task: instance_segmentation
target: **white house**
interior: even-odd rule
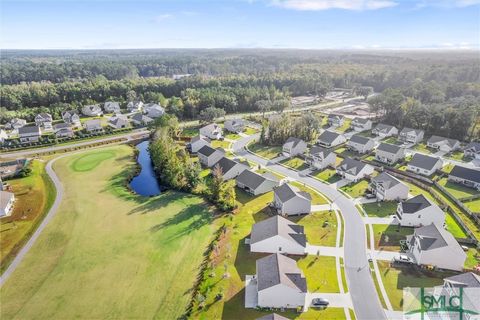
[[[470,158],[480,159],[480,142],[472,142],[465,147],[464,152],[464,156]]]
[[[0,129],[0,143],[4,143],[6,139],[8,139],[9,136],[8,135],[6,131],[2,129]]]
[[[459,141],[455,139],[451,139],[434,135],[427,140],[427,146],[434,149],[448,153],[453,151],[459,148],[460,147],[460,143]]]
[[[351,126],[355,132],[360,132],[373,129],[372,128],[372,120],[363,118],[357,117],[352,120],[351,125]]]
[[[347,146],[349,149],[361,154],[364,154],[369,152],[373,150],[375,146],[375,141],[366,137],[356,134],[357,135],[353,135],[347,143]]]
[[[215,149],[209,146],[210,145],[205,145],[199,149],[197,153],[200,164],[207,167],[212,167],[225,155],[225,151],[223,149],[219,148]]]
[[[128,112],[132,113],[133,112],[139,112],[143,111],[143,109],[144,105],[142,101],[132,101],[127,104],[127,108]]]
[[[95,132],[99,132],[103,130],[100,119],[93,119],[85,121],[84,126],[87,132],[91,132],[89,133]]]
[[[367,164],[360,161],[349,158],[345,158],[336,169],[336,173],[340,175],[342,178],[352,182],[356,182],[360,180],[369,175],[373,174],[374,170],[373,166]]]
[[[18,118],[13,118],[5,125],[6,129],[12,130],[16,130],[24,126],[26,126],[27,123],[26,120]]]
[[[13,193],[5,191],[0,191],[0,217],[8,216],[11,215],[12,210],[15,199],[15,197]]]
[[[154,121],[155,120],[141,113],[135,113],[130,118],[133,124],[139,126],[143,125],[147,125]]]
[[[199,133],[201,135],[208,137],[209,139],[216,140],[222,138],[222,129],[218,124],[214,123],[213,123],[200,128]]]
[[[448,180],[452,182],[461,184],[468,187],[480,190],[480,170],[455,165],[449,174]]]
[[[226,120],[224,124],[224,129],[230,132],[235,133],[243,132],[245,128],[245,123],[243,119],[233,119],[229,120]]]
[[[104,103],[104,109],[106,113],[112,113],[114,114],[121,113],[120,104],[119,102],[108,101]]]
[[[103,112],[100,106],[98,105],[87,105],[82,108],[82,112],[85,116],[94,117],[103,115]]]
[[[294,215],[307,214],[311,212],[311,195],[307,192],[301,191],[297,188],[287,183],[285,183],[274,189],[274,197],[272,205],[277,211],[279,214],[286,215]]]
[[[416,144],[422,141],[424,137],[424,131],[422,130],[405,127],[400,131],[399,136],[399,140],[404,142],[407,143],[412,143]]]
[[[409,188],[406,184],[402,182],[398,179],[391,175],[385,172],[383,172],[377,176],[372,178],[369,186],[369,190],[375,195],[378,200],[382,201],[403,200],[408,198]]]
[[[336,162],[336,153],[331,150],[321,147],[315,146],[310,149],[309,154],[305,158],[305,162],[311,167],[318,169],[323,169],[329,166],[334,167]]]
[[[423,227],[415,228],[414,234],[407,236],[407,240],[408,254],[412,256],[416,264],[421,265],[429,265],[443,269],[462,271],[467,255],[452,235],[441,226],[432,223],[432,224]]]
[[[257,303],[259,307],[268,308],[291,308],[304,307],[306,302],[307,290],[307,281],[301,270],[297,266],[296,261],[279,253],[267,256],[256,261],[256,274],[255,278],[257,285]]]
[[[405,157],[405,149],[397,145],[390,144],[386,143],[380,143],[375,152],[375,160],[388,164],[393,164],[397,162]]]
[[[74,132],[71,125],[67,123],[59,123],[54,125],[54,132],[56,137],[59,138],[73,137],[74,136]]]
[[[35,122],[36,126],[41,127],[43,131],[48,132],[54,131],[52,125],[53,119],[51,115],[47,113],[40,113],[35,116]]]
[[[36,126],[25,126],[18,129],[19,138],[21,143],[26,143],[35,142],[39,141],[41,135],[41,131],[40,127]]]
[[[436,170],[440,170],[443,166],[443,162],[440,158],[434,157],[429,156],[418,153],[416,153],[407,165],[407,170],[412,172],[426,176],[430,176],[436,172]]]
[[[206,137],[199,135],[196,136],[191,138],[190,142],[186,145],[187,150],[191,153],[196,153],[204,146],[210,146],[211,140]]]
[[[397,135],[398,134],[398,130],[396,127],[389,125],[380,123],[372,130],[372,134],[373,134],[382,138],[384,138]]]
[[[148,103],[144,105],[143,113],[144,112],[149,117],[153,119],[163,116],[165,113],[165,109],[159,105],[155,103]]]
[[[306,151],[307,146],[306,142],[301,139],[293,137],[289,137],[282,147],[282,152],[284,156],[289,157],[293,157],[297,155],[302,154]]]
[[[79,115],[75,112],[77,111],[70,110],[68,111],[66,111],[62,112],[62,118],[66,123],[70,124],[74,127],[81,127],[81,123]]]
[[[443,227],[445,220],[445,214],[437,205],[433,203],[423,195],[421,194],[399,203],[397,207],[396,215],[401,226],[415,227],[428,225],[433,223]]]
[[[111,128],[116,129],[127,128],[129,125],[129,121],[127,117],[123,115],[119,114],[116,114],[108,119],[107,122],[108,126],[113,127]]]
[[[276,215],[265,220],[258,222],[253,225],[250,237],[250,252],[269,253],[281,253],[297,255],[304,255],[306,252],[307,241],[303,226],[294,223],[278,215]]]
[[[220,170],[222,174],[222,178],[224,181],[236,178],[239,175],[244,171],[249,169],[248,163],[245,163],[230,159],[226,157],[222,157],[213,167],[213,170]]]
[[[344,119],[345,119],[343,115],[331,114],[329,114],[328,117],[327,121],[330,126],[336,126],[334,127],[342,126],[344,123]]]
[[[236,185],[240,188],[251,194],[256,195],[263,194],[272,191],[274,188],[279,186],[280,181],[276,176],[271,173],[267,172],[262,175],[254,172],[250,170],[245,170],[240,173],[236,179]]]
[[[334,147],[346,142],[346,139],[344,135],[332,131],[326,130],[322,132],[318,138],[317,143],[318,144],[323,147],[328,148]]]

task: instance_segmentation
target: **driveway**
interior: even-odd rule
[[[322,193],[330,199],[337,205],[341,212],[345,222],[344,243],[344,260],[345,272],[352,302],[358,319],[387,319],[378,296],[368,265],[365,242],[366,243],[365,225],[360,214],[352,200],[348,198],[335,188],[321,182],[311,177],[302,177],[295,171],[276,164],[272,164],[267,160],[252,154],[243,148],[251,141],[259,138],[259,134],[248,137],[240,139],[234,144],[233,148],[236,154],[256,163],[267,167],[272,170],[306,184]]]
[[[399,252],[391,251],[375,250],[374,252],[376,260],[382,260],[391,261],[395,258],[399,258],[400,257],[400,253]]]
[[[388,224],[386,225],[393,224],[397,224],[398,222],[396,218],[396,216],[391,216],[387,217],[363,217],[365,224]]]
[[[307,254],[312,255],[333,256],[343,257],[344,253],[344,251],[342,247],[335,247],[321,246],[311,245],[307,243],[306,250]]]
[[[246,275],[245,286],[245,308],[256,308],[258,304],[258,302],[257,281],[253,275]]]
[[[353,306],[351,298],[349,293],[310,293],[309,291],[306,298],[307,306],[312,307],[311,303],[314,298],[323,298],[328,300],[329,302],[329,307],[352,308],[353,308]]]

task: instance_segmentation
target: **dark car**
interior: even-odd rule
[[[313,299],[312,300],[312,305],[316,307],[325,307],[329,305],[329,301],[327,299],[323,298],[315,298]]]

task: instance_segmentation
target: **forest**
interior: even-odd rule
[[[229,113],[261,111],[270,105],[274,108],[294,96],[312,94],[321,96],[334,87],[352,89],[370,86],[378,95],[370,100],[371,105],[381,116],[380,120],[400,126],[407,125],[426,129],[428,133],[435,133],[466,140],[477,138],[472,130],[480,112],[480,66],[475,52],[404,52],[382,51],[366,52],[358,51],[260,50],[116,50],[94,51],[1,51],[0,124],[13,117],[21,117],[31,121],[37,112],[49,112],[58,120],[62,111],[69,109],[77,109],[86,104],[101,103],[112,100],[121,102],[124,107],[128,101],[137,99],[160,103],[181,120],[198,118],[201,112],[208,108],[219,108]],[[175,81],[174,75],[191,75]]]

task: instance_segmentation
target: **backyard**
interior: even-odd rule
[[[146,317],[178,318],[182,315],[190,300],[189,292],[197,276],[204,252],[217,228],[212,222],[212,212],[201,198],[177,192],[167,192],[158,196],[145,198],[129,193],[125,187],[125,180],[133,168],[133,148],[123,145],[77,154],[59,160],[53,165],[65,189],[64,196],[57,214],[42,233],[33,247],[11,277],[0,290],[2,318],[45,319],[86,318],[134,318],[141,314]]]
[[[414,228],[405,227],[401,227],[394,225],[386,225],[375,224],[373,227],[374,237],[374,241],[375,249],[377,250],[396,251],[400,251],[400,241],[405,240],[407,235],[413,234]]]
[[[452,195],[456,198],[459,199],[472,196],[477,194],[480,192],[479,191],[472,188],[469,188],[456,183],[449,182],[447,178],[443,178],[438,181],[438,183],[442,186]]]

